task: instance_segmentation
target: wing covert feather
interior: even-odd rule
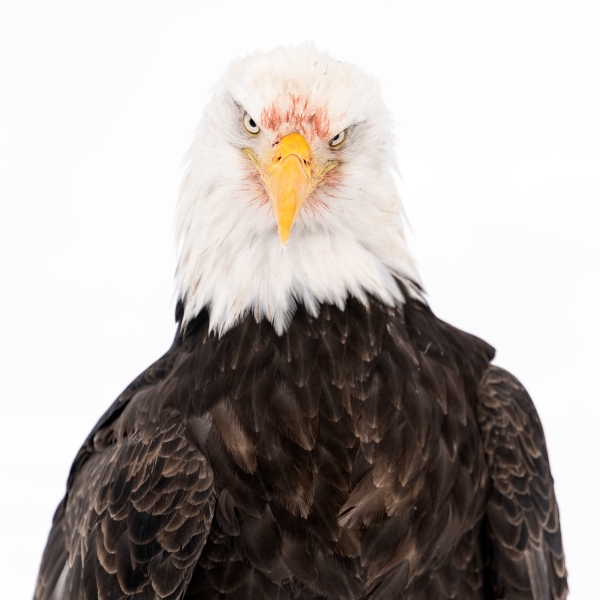
[[[537,600],[557,600],[566,598],[568,592],[557,505],[542,426],[533,404],[526,390],[516,378],[499,367],[491,366],[482,379],[478,393],[477,416],[482,436],[492,487],[487,507],[483,533],[486,565],[486,597]]]
[[[161,414],[159,420],[151,419],[143,409],[129,405],[126,410],[136,411],[136,429],[130,434],[119,437],[111,444],[91,454],[73,476],[66,501],[57,512],[50,540],[57,537],[56,544],[49,543],[40,574],[35,600],[63,599],[67,600],[100,598],[165,599],[174,600],[182,597],[207,538],[214,511],[215,497],[212,469],[199,449],[185,438],[183,420],[176,414]]]

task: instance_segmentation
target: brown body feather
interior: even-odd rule
[[[344,311],[325,304],[315,319],[300,306],[287,332],[278,337],[269,324],[249,317],[219,338],[209,333],[205,312],[177,334],[173,347],[129,387],[102,418],[78,454],[69,479],[67,494],[57,511],[39,575],[35,599],[280,599],[475,599],[510,598],[540,600],[566,598],[567,588],[557,508],[541,424],[526,391],[511,375],[491,365],[492,347],[438,320],[424,304],[411,299],[398,311],[372,300],[368,308],[350,298]]]

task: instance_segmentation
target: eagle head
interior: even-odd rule
[[[405,242],[402,207],[391,172],[394,165],[390,114],[382,103],[378,83],[355,65],[339,62],[309,44],[250,55],[231,64],[216,88],[198,127],[190,151],[177,214],[178,258],[177,278],[178,292],[184,305],[183,326],[205,308],[209,311],[211,329],[220,335],[250,313],[258,320],[268,319],[280,335],[285,330],[299,302],[314,316],[324,302],[343,307],[349,294],[367,303],[369,294],[392,306],[403,300],[396,279],[418,284],[418,275]]]

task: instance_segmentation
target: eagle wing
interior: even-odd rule
[[[484,526],[485,576],[486,598],[503,598],[535,600],[566,599],[567,591],[566,572],[557,505],[542,426],[533,404],[526,390],[514,376],[500,368],[491,365],[480,383],[477,416],[482,436],[492,487],[487,506]]]
[[[129,387],[107,412],[80,451],[70,475],[66,497],[57,509],[38,578],[35,600],[126,599],[176,599],[182,596],[207,538],[214,510],[214,486],[212,469],[196,445],[188,441],[183,420],[174,409],[163,406],[164,377],[172,368],[172,354],[168,360],[164,357]]]

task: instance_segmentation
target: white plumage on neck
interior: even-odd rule
[[[343,307],[349,294],[366,302],[368,293],[391,305],[403,302],[395,278],[420,281],[404,237],[402,208],[390,170],[393,165],[390,120],[374,80],[354,66],[338,62],[309,45],[294,48],[279,48],[267,54],[256,54],[233,63],[217,87],[199,125],[191,149],[177,213],[178,259],[177,278],[178,294],[184,301],[184,325],[205,308],[209,308],[211,329],[220,334],[234,326],[243,317],[252,312],[257,320],[269,319],[278,333],[284,332],[299,302],[313,314],[318,314],[320,304],[327,302]],[[303,206],[293,227],[286,251],[282,251],[272,206],[256,169],[243,150],[248,147],[258,154],[267,152],[281,137],[299,129],[307,140],[316,159],[339,161],[340,165],[328,173]],[[241,120],[247,110],[262,130],[253,137],[244,128]],[[348,140],[338,149],[330,148],[327,141],[344,129],[348,129]]]

